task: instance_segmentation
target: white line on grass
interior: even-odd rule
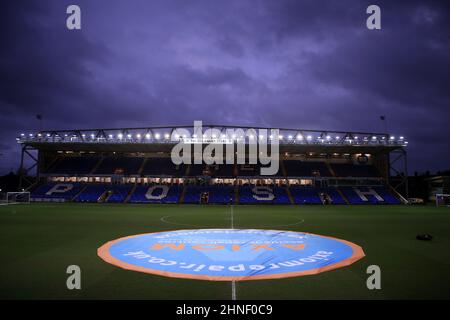
[[[235,281],[233,281],[231,282],[232,292],[232,300],[236,300],[236,285]],[[231,229],[234,229],[234,208],[232,204],[231,206],[231,211],[230,209],[231,219]]]

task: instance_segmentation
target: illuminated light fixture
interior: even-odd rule
[[[235,139],[236,137],[235,133],[234,135],[233,133],[232,138]]]
[[[94,139],[95,137],[95,135],[93,134],[91,134],[91,138]]]
[[[119,139],[122,139],[123,138],[123,134],[121,133],[119,133],[118,136]]]
[[[341,138],[338,136],[335,137],[337,141],[338,140]]]
[[[326,140],[330,140],[331,138],[331,136],[327,135],[326,138]]]
[[[297,134],[297,140],[303,140],[303,136],[299,134],[298,136]]]
[[[159,139],[160,138],[160,134],[158,133],[156,133],[155,136],[156,139]]]
[[[395,140],[395,136],[391,136],[390,139],[391,140]]]
[[[49,137],[52,135],[48,134],[45,136]]]
[[[67,137],[68,135],[69,134],[64,134],[64,137]]]
[[[26,135],[23,133],[20,134],[22,137]]]
[[[30,137],[33,137],[33,134],[29,134]]]
[[[402,136],[398,139],[403,140],[405,138]]]
[[[250,140],[253,140],[254,138],[253,134],[252,136],[251,134],[249,137]]]
[[[225,133],[224,135],[223,133],[221,136],[222,139],[225,139],[226,137]]]
[[[272,140],[273,139],[273,135],[270,135],[269,138],[270,139]]]
[[[141,139],[141,134],[136,134],[137,139]]]
[[[356,136],[355,135],[354,140],[358,140],[358,136]]]
[[[165,139],[169,139],[170,137],[170,136],[167,132],[164,136]],[[176,138],[178,138],[178,136],[180,135],[176,134]]]
[[[288,137],[289,140],[292,140],[293,138],[292,134],[291,136],[290,134]]]
[[[127,138],[132,138],[132,136],[133,135],[129,134],[128,133]]]
[[[109,138],[112,139],[113,137],[113,135],[111,134],[109,134]]]
[[[146,139],[150,139],[151,135],[148,133],[145,135]]]
[[[179,139],[179,134],[175,134],[175,139]],[[167,138],[166,137],[166,139],[167,139]]]
[[[39,137],[43,136],[39,133],[38,136]]]
[[[265,138],[264,137],[263,135],[259,135],[259,137],[261,140]]]
[[[192,137],[194,138],[197,138],[197,135],[195,134],[194,133]]]
[[[216,136],[215,133],[214,135],[213,133],[212,138],[214,138],[215,140]]]
[[[283,135],[279,135],[279,139],[282,140],[283,139]]]
[[[311,140],[312,138],[311,134],[310,136],[309,134],[307,137],[307,140]]]
[[[374,136],[373,135],[372,140],[376,140],[377,138],[378,137]]]

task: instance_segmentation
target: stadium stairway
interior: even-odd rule
[[[127,196],[124,201],[124,203],[128,203],[131,197],[134,193],[136,191],[137,185],[135,182],[132,188]],[[144,162],[145,164],[145,161]]]
[[[286,192],[288,196],[289,200],[291,204],[295,204],[295,202],[291,192],[290,189],[289,185],[287,185],[286,188]]]
[[[77,193],[71,200],[72,202],[75,201],[75,200],[80,194],[84,192],[84,191],[88,186],[89,185],[85,185],[80,191],[80,192]]]
[[[287,177],[287,172],[285,167],[284,162],[281,158],[279,161],[279,162],[282,173],[283,176],[286,177]]]
[[[136,173],[140,176],[141,176],[144,170],[146,164],[148,160],[147,156],[142,162],[142,163],[139,169],[138,168],[138,173]]]
[[[237,185],[235,185],[234,190],[235,199],[234,199],[236,204],[239,204],[239,199],[240,201],[239,194],[239,186]]]
[[[183,188],[179,199],[179,203],[182,204],[184,203],[185,196],[187,191],[187,185],[185,185],[187,184],[183,185]],[[190,170],[190,166],[189,164],[187,171]]]
[[[193,164],[189,164],[186,169],[185,174],[187,176],[191,175],[190,174],[191,169],[192,165]]]
[[[407,199],[402,196],[398,191],[389,184],[387,184],[388,188],[392,193],[400,202],[404,204],[408,204],[409,203]]]
[[[331,166],[328,160],[326,161],[325,162],[325,163],[328,169],[332,176],[332,177],[336,177],[336,173],[335,172]]]
[[[349,200],[347,198],[342,191],[338,188],[337,189],[336,187],[337,191],[344,200],[346,203],[346,204],[350,204]]]
[[[99,161],[96,163],[89,173],[91,175],[96,171],[103,161],[104,157],[102,157],[104,156],[100,157]]]

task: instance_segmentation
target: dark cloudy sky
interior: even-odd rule
[[[386,115],[389,131],[396,135],[405,135],[409,142],[410,171],[450,169],[450,57],[450,6],[448,1],[283,1],[279,0],[261,1],[227,0],[181,1],[99,1],[21,1],[5,0],[0,3],[0,174],[17,168],[20,153],[14,138],[20,133],[39,129],[36,113],[44,114],[44,129],[192,124],[194,120],[223,124],[345,130],[384,131],[379,115]],[[365,27],[366,9],[369,4],[378,4],[382,11],[382,30],[370,31]],[[71,4],[79,4],[82,12],[82,31],[66,30],[66,7]]]

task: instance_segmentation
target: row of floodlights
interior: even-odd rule
[[[149,132],[143,135],[139,133],[135,135],[119,133],[116,138],[119,140],[136,138],[138,140],[146,139],[148,140],[152,139],[152,135]],[[347,137],[344,139],[346,142],[359,141],[369,142],[370,140],[375,141],[386,141],[386,136],[379,137],[373,136],[370,138],[366,136],[362,138],[355,136],[353,137]],[[285,136],[279,135],[279,140],[283,140],[286,138],[291,141],[313,141],[313,136],[310,135],[304,136],[300,134],[295,137],[292,135]],[[243,135],[238,137],[234,134],[230,137],[224,134],[219,137],[214,134],[209,136],[204,133],[203,138],[214,139],[227,139],[240,140],[245,139]],[[338,136],[333,137],[329,135],[324,137],[320,136],[315,139],[320,142],[333,142],[333,140],[340,141],[342,137]],[[163,135],[155,132],[154,137],[157,141],[161,139],[169,140],[171,136],[168,132]],[[186,135],[180,136],[182,135],[175,134],[174,136],[176,140],[187,139]],[[36,137],[41,138],[44,136],[40,133],[35,136],[34,134],[29,134],[30,139]],[[397,141],[407,144],[403,136],[400,136]],[[393,142],[397,140],[395,136],[390,136],[388,140]],[[90,134],[89,137],[94,140],[98,138],[95,134]],[[254,140],[257,138],[253,135],[249,135],[248,140]],[[24,139],[27,136],[22,132],[21,137],[16,140]],[[115,135],[109,133],[108,138],[110,139],[114,139]],[[44,137],[50,138],[52,135],[48,133]],[[258,136],[262,140],[265,138],[262,134]],[[270,135],[268,139],[273,140],[273,135]],[[64,138],[68,138],[69,134],[64,134]],[[193,134],[192,138],[197,138],[197,134]],[[82,134],[83,139],[89,136]],[[77,138],[77,135],[71,135],[72,138]],[[54,137],[60,137],[57,133]]]

